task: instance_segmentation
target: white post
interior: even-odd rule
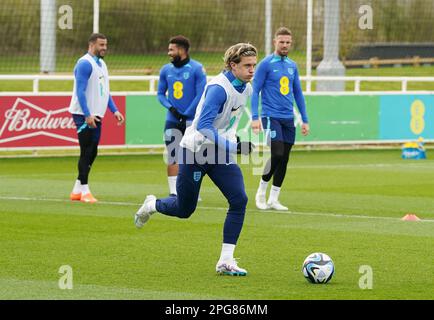
[[[100,5],[99,0],[94,0],[93,5],[94,3],[93,20],[93,33],[98,33],[99,31],[99,9]]]
[[[313,13],[313,0],[308,0],[307,5],[307,36],[306,51],[307,49],[306,58],[306,74],[307,78],[306,87],[306,92],[311,92],[311,78],[310,80],[312,73],[312,39],[313,33],[312,35]]]
[[[339,29],[340,19],[340,0],[324,0],[324,33],[323,46],[324,48],[323,59],[317,68],[317,76],[345,76],[345,68],[341,61],[339,61],[339,35],[340,27]],[[345,91],[345,81],[318,81],[316,87],[316,91]]]
[[[153,93],[155,93],[155,79],[150,79],[150,84],[149,91]]]
[[[355,84],[354,91],[357,93],[361,92],[360,91],[360,87],[361,81],[362,80],[359,79],[355,80]]]
[[[33,93],[38,93],[39,91],[39,78],[34,78],[33,81]]]
[[[401,89],[402,92],[406,92],[407,90],[407,86],[408,82],[407,79],[403,79],[405,80],[402,80],[402,84]]]
[[[272,29],[271,31],[272,25],[272,0],[266,0],[265,3],[265,54],[267,55],[271,54],[272,50],[271,43],[272,45]]]
[[[40,71],[44,73],[50,73],[55,72],[56,58],[56,17],[57,13],[56,8],[56,0],[41,0],[40,5]]]

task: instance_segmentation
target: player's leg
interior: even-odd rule
[[[82,189],[81,202],[93,203],[98,201],[92,194],[89,187],[88,182],[88,177],[90,173],[93,164],[97,156],[99,143],[101,134],[101,128],[102,124],[101,121],[96,121],[96,128],[87,128],[88,134],[91,136],[85,149],[85,153],[84,157],[85,161],[85,169],[88,169],[84,173],[84,179],[85,183],[82,182]]]
[[[204,166],[201,166],[194,163],[194,154],[181,148],[180,150],[184,153],[184,159],[179,165],[179,169],[177,181],[177,195],[159,199],[152,195],[146,197],[144,204],[139,209],[135,216],[135,223],[138,228],[142,227],[147,221],[153,213],[158,212],[170,216],[174,216],[180,218],[189,218],[196,208],[200,188],[203,177],[206,173]]]
[[[182,138],[183,134],[185,130],[180,130],[177,123],[170,121],[166,121],[164,131],[164,138],[166,146],[167,156],[167,172],[169,191],[169,195],[175,196],[177,192],[176,189],[176,182],[179,168],[177,162],[176,164],[177,155],[179,148],[179,143]]]
[[[72,191],[70,195],[70,200],[81,200],[83,192],[87,194],[88,188],[88,179],[89,169],[91,158],[92,134],[88,126],[85,121],[85,117],[82,115],[73,114],[72,116],[77,129],[77,133],[79,142],[80,150],[80,154],[77,166],[78,166],[78,176]]]
[[[77,134],[79,142],[80,149],[80,153],[77,165],[78,172],[78,176],[73,187],[73,189],[70,195],[70,200],[81,200],[81,193],[82,189],[81,184],[81,177],[83,172],[82,165],[84,160],[85,146],[83,139],[84,137],[79,133],[87,126],[85,122],[85,117],[81,115],[72,114],[73,120],[77,129]]]
[[[223,229],[223,241],[221,254],[216,266],[216,271],[221,274],[245,276],[247,272],[245,269],[238,267],[236,260],[234,258],[234,251],[242,229],[244,220],[246,207],[248,199],[245,190],[244,182],[241,170],[236,164],[224,165],[226,164],[219,164],[213,166],[208,172],[209,177],[221,191],[228,201],[229,205]]]
[[[282,160],[280,163],[277,167],[273,176],[273,186],[275,186],[280,188],[282,185],[285,178],[287,169],[287,165],[289,161],[290,152],[291,152],[293,145],[294,144],[284,143],[283,146],[283,155]]]
[[[264,117],[262,120],[266,135],[267,143],[270,147],[271,151],[271,156],[268,160],[265,166],[264,170],[255,198],[256,208],[264,210],[269,208],[266,202],[266,194],[268,183],[271,179],[274,174],[276,169],[282,160],[284,153],[284,146],[282,140],[282,127],[280,121],[276,119],[268,117]]]
[[[273,178],[273,184],[271,188],[270,193],[269,199],[267,203],[271,209],[285,211],[289,209],[282,205],[279,201],[279,197],[282,185],[286,174],[287,168],[290,152],[295,141],[295,130],[294,123],[293,119],[281,120],[282,126],[282,132],[283,148],[282,157],[280,162],[277,166],[274,173]]]
[[[97,156],[98,152],[98,147],[100,140],[102,127],[102,123],[103,122],[100,121],[96,122],[97,127],[95,128],[90,128],[91,135],[91,139],[89,147],[89,163],[90,165],[89,170],[89,174],[91,169],[91,168]]]

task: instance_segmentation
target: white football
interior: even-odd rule
[[[309,281],[313,283],[320,284],[326,283],[330,281],[334,273],[335,267],[334,269],[334,264],[330,257],[326,254],[322,253],[312,253],[307,257],[303,263],[302,270],[304,277]]]

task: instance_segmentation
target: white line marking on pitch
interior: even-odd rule
[[[327,213],[309,212],[297,212],[293,211],[283,212],[278,212],[274,210],[263,210],[249,209],[249,211],[254,212],[274,213],[294,215],[308,216],[321,216],[328,217],[345,218],[368,219],[374,219],[387,220],[400,221],[400,218],[377,216],[354,215],[348,214]],[[40,198],[36,197],[14,197],[0,196],[0,199],[5,200],[33,201],[60,202],[71,203],[71,200],[67,199]],[[126,206],[139,206],[143,203],[122,202],[98,201],[99,204],[107,205]],[[227,207],[207,207],[199,206],[196,208],[203,210],[216,210],[227,211]],[[434,219],[423,219],[419,222],[434,222]]]

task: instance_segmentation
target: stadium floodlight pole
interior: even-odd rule
[[[265,55],[267,55],[271,54],[272,50],[272,45],[271,47],[272,41],[272,29],[271,31],[272,25],[271,27],[272,21],[272,0],[266,0],[265,3]]]
[[[56,14],[57,16],[56,7],[56,0],[41,0],[40,4],[40,8],[41,12],[40,15],[40,71],[43,73],[51,73],[55,72],[56,58]]]
[[[306,57],[306,74],[307,78],[306,87],[306,92],[311,92],[311,79],[310,79],[312,72],[312,39],[313,33],[312,35],[313,13],[313,0],[308,0],[307,5],[307,39],[306,48],[307,52]]]
[[[93,5],[94,5],[93,16],[93,33],[98,33],[99,31],[99,15],[100,1],[98,0],[94,0]]]

